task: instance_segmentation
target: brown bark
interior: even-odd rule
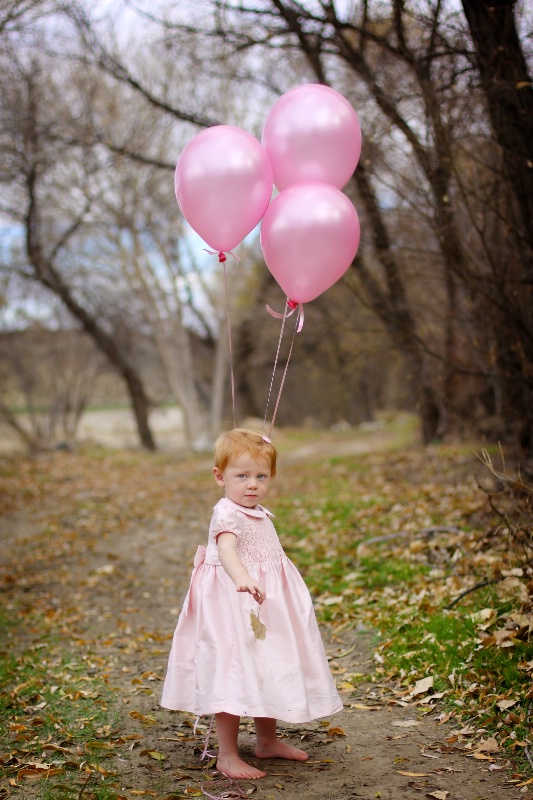
[[[498,362],[502,376],[502,390],[504,397],[504,411],[521,450],[531,455],[533,451],[533,340],[531,334],[533,327],[533,100],[532,83],[516,27],[514,12],[516,5],[515,0],[493,0],[489,2],[477,0],[461,0],[475,49],[481,83],[494,136],[501,149],[503,170],[510,197],[515,199],[516,207],[515,219],[518,247],[512,270],[512,285],[503,287],[501,333],[497,340]],[[503,273],[509,272],[505,263]]]
[[[476,52],[481,83],[487,102],[487,107],[495,137],[502,149],[504,166],[510,188],[515,195],[519,210],[524,237],[529,243],[530,253],[528,263],[531,271],[533,247],[533,100],[532,83],[516,28],[514,13],[516,0],[493,0],[489,2],[477,0],[461,0]]]

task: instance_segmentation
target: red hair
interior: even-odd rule
[[[237,428],[220,435],[214,444],[214,464],[222,473],[230,460],[244,453],[249,454],[253,460],[265,459],[269,465],[272,478],[276,475],[276,469],[277,451],[268,438],[257,432],[242,428]]]

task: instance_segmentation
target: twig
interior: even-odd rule
[[[533,768],[533,759],[529,750],[529,746],[527,744],[524,749],[524,753],[531,767]],[[528,709],[526,720],[529,729],[531,712],[532,706],[530,702]]]
[[[423,539],[432,537],[435,533],[462,533],[461,529],[454,526],[443,526],[433,526],[421,529],[418,533],[414,534],[410,531],[400,531],[393,533],[367,539],[360,542],[358,546],[367,546],[386,542],[401,538],[413,536],[414,539]]]
[[[503,579],[499,578],[484,581],[479,583],[463,592],[444,608],[447,610],[449,610],[468,594],[486,586],[493,584],[498,583]]]
[[[79,793],[78,796],[77,800],[82,800],[83,795],[93,777],[93,772],[90,772],[85,782],[81,788]]]
[[[331,656],[331,659],[339,659],[344,657],[351,653],[355,649],[356,645],[357,644],[354,644],[346,650],[338,654],[334,655]]]
[[[493,465],[491,457],[486,449],[482,449],[481,455],[476,453],[476,457],[486,466],[493,476],[497,478],[506,484],[512,484],[533,494],[533,487],[525,483],[519,471],[516,478],[506,474],[505,462],[502,449],[500,444],[500,453],[502,461],[502,471],[498,471]]]

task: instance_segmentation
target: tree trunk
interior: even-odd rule
[[[532,83],[516,27],[514,14],[515,0],[492,0],[486,3],[475,0],[461,0],[475,48],[482,87],[486,98],[488,111],[495,138],[501,148],[504,173],[510,194],[516,201],[517,237],[522,253],[516,257],[511,299],[519,298],[521,312],[501,321],[511,323],[513,329],[503,328],[504,334],[498,342],[498,359],[503,379],[503,412],[515,434],[519,448],[529,455],[533,454],[533,382],[531,378],[533,361],[533,349],[531,335],[533,320],[533,100]]]
[[[30,201],[26,221],[26,246],[28,257],[34,271],[35,278],[58,297],[69,311],[81,324],[85,330],[117,370],[124,380],[130,397],[141,443],[147,450],[156,450],[156,445],[149,424],[150,403],[139,374],[123,355],[114,338],[102,328],[91,314],[77,302],[71,291],[51,262],[44,254],[42,244],[40,240],[38,216],[35,203],[35,171],[29,175],[28,184]]]
[[[375,251],[385,273],[386,289],[381,287],[365,264],[362,253],[357,256],[353,266],[357,269],[367,301],[386,327],[391,339],[402,353],[410,367],[409,379],[416,394],[421,423],[423,443],[427,444],[434,440],[441,422],[441,414],[430,379],[423,365],[424,357],[420,340],[417,334],[415,321],[408,305],[405,289],[386,226],[362,158],[355,173],[354,178],[364,205]]]
[[[37,436],[26,430],[19,422],[16,417],[6,405],[0,401],[0,418],[20,437],[27,447],[29,452],[32,453],[38,452],[41,448],[41,444]]]
[[[510,188],[515,194],[521,220],[523,236],[529,244],[530,252],[528,262],[529,270],[532,270],[533,236],[533,96],[531,80],[516,28],[514,14],[515,0],[493,0],[489,2],[477,0],[461,0],[476,52],[482,87],[486,97],[488,110],[494,134],[502,150],[504,166]]]

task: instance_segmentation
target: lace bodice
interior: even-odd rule
[[[222,532],[231,532],[237,536],[237,549],[240,559],[246,563],[278,561],[285,556],[276,531],[270,517],[270,512],[260,506],[255,509],[242,509],[231,501],[223,499],[215,507],[209,533],[208,551],[206,560],[208,564],[213,559],[219,560],[216,548],[216,536]]]

